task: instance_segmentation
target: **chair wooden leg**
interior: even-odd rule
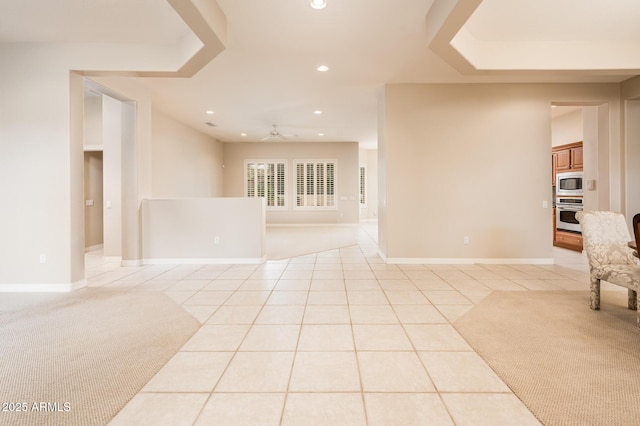
[[[600,278],[591,277],[590,294],[590,308],[593,310],[600,310]]]
[[[637,320],[637,327],[640,331],[640,299],[636,299]]]
[[[628,308],[632,310],[637,310],[637,292],[633,290],[629,289],[628,290]]]

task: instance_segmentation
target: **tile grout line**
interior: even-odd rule
[[[424,364],[423,360],[419,356],[414,343],[407,333],[404,322],[399,319],[397,308],[398,304],[391,303],[387,291],[394,291],[385,289],[380,286],[380,279],[374,274],[375,280],[383,293],[388,305],[391,309],[402,328],[406,337],[409,341],[413,350],[412,351],[418,358],[425,372],[434,386],[434,390],[438,395],[441,403],[446,410],[451,419],[453,419],[449,411],[449,407],[445,404],[442,398],[442,394],[459,394],[463,393],[476,394],[480,393],[493,394],[501,393],[508,394],[513,394],[513,392],[440,392],[437,388]],[[287,402],[287,398],[290,392],[290,387],[293,376],[292,375],[296,360],[305,319],[308,311],[311,294],[311,289],[316,271],[315,266],[319,264],[317,253],[314,259],[314,267],[312,270],[309,286],[307,292],[299,328],[291,367],[289,371],[289,376],[286,387],[282,409],[280,416],[280,425],[284,420],[284,416]],[[346,280],[344,277],[345,267],[344,258],[340,255],[340,262],[342,274],[341,280],[345,294],[347,311],[349,314],[349,324],[351,331],[351,336],[356,357],[356,365],[359,378],[360,388],[360,392],[365,415],[365,420],[368,424],[368,411],[366,405],[365,394],[358,353],[367,351],[358,351],[355,341],[355,337],[354,324],[352,316],[352,306],[349,300],[346,285]],[[278,282],[282,280],[282,276],[286,270],[286,266],[281,272],[275,283],[270,290],[267,299],[261,304],[259,309],[237,347],[233,353],[233,355],[220,375],[209,394],[209,396],[201,408],[196,417],[195,423],[201,415],[204,409],[215,392],[216,388],[242,346],[243,342],[245,342],[249,334],[255,325],[269,298],[276,290]],[[248,278],[243,278],[241,283],[220,305],[216,306],[216,310],[201,324],[200,328],[207,323],[216,312],[234,295],[241,291],[241,286],[252,278]],[[439,310],[438,305],[433,304],[419,287],[418,290],[444,318],[449,325],[452,326],[453,320],[450,319]],[[179,265],[173,265],[171,268],[134,286],[135,287],[154,280],[158,276],[179,268]],[[188,275],[177,280],[177,282],[160,291],[167,292],[174,285],[181,281],[188,280],[189,276],[204,268],[204,265],[199,268]],[[468,297],[457,288],[452,286],[454,291],[472,303],[468,306],[474,306],[478,303]],[[461,269],[458,270],[468,276],[470,280],[483,284],[479,278],[475,278]],[[403,270],[401,271],[412,285],[417,286],[412,278]],[[370,272],[373,272],[369,258],[365,256],[364,258]],[[538,278],[537,276],[531,278],[540,281],[549,281],[556,278]],[[359,242],[357,246],[360,253],[363,254],[363,248]],[[411,392],[380,392],[383,393],[413,393]],[[525,291],[537,291],[534,289],[524,288]],[[194,295],[203,290],[206,286],[199,290],[195,291]],[[246,392],[230,392],[233,393],[253,393],[246,390]],[[450,285],[448,279],[439,278],[441,279]],[[131,288],[124,291],[138,291]],[[493,288],[490,288],[489,294],[495,291]],[[212,352],[210,351],[189,351],[192,352]],[[281,393],[279,392],[259,392],[262,393]],[[545,269],[537,267],[539,272]],[[333,391],[329,393],[342,393],[338,391]],[[524,271],[514,268],[517,271],[525,273]],[[508,281],[513,282],[517,285],[513,280],[506,278]],[[111,283],[118,281],[120,279],[115,279]],[[323,392],[308,392],[311,393],[325,393]],[[225,270],[231,269],[232,265]],[[290,265],[290,258],[287,264]],[[210,280],[212,282],[218,278]],[[323,268],[318,271],[324,271]],[[231,307],[236,305],[227,305]],[[418,394],[423,392],[414,392]],[[248,352],[256,352],[254,351],[245,351]],[[187,393],[195,393],[193,392],[184,392]],[[487,267],[483,269],[489,270]],[[257,272],[254,269],[253,273]],[[469,352],[467,351],[459,351],[462,352]],[[179,304],[181,306],[184,302]],[[526,272],[530,272],[528,269]],[[141,272],[142,270],[136,271]]]
[[[279,421],[279,425],[282,425],[284,418],[287,403],[289,395],[289,391],[294,370],[296,363],[298,352],[298,348],[300,343],[300,339],[304,323],[304,318],[306,313],[312,279],[310,277],[309,290],[307,290],[307,294],[301,319],[300,320],[300,325],[297,338],[290,370],[286,388],[284,394],[284,398],[283,402]],[[314,263],[315,266],[315,260]]]
[[[239,343],[233,354],[227,363],[216,382],[209,393],[209,395],[195,417],[192,425],[195,425],[207,406],[209,402],[214,395],[217,387],[232,363],[252,328],[263,309],[266,303],[266,299],[258,312]],[[242,284],[240,284],[236,290],[215,310],[207,320],[208,321],[219,309],[227,301],[238,291]],[[209,352],[226,352],[224,351],[206,351]],[[200,329],[207,323],[205,321],[200,328]],[[273,293],[274,289],[272,289],[269,294]],[[247,281],[249,279],[244,279],[243,283]]]
[[[353,324],[353,319],[351,313],[351,305],[348,296],[346,287],[346,283],[343,278],[343,281],[347,306],[347,310],[349,314],[349,324],[351,332],[351,336],[353,341],[354,354],[356,359],[356,368],[357,370],[360,388],[360,395],[363,407],[365,425],[369,424],[368,416],[368,412],[365,395],[362,374],[360,366],[360,360],[358,348],[357,349],[355,334]],[[342,264],[343,275],[344,273],[344,264],[340,263]]]

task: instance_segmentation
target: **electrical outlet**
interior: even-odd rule
[[[46,255],[44,254],[40,254],[39,260],[40,264],[46,264]]]
[[[463,244],[467,245],[471,242],[470,241],[468,236],[464,236],[463,239]]]
[[[214,239],[214,244],[216,245],[220,244],[220,242],[221,240],[219,236],[215,236]]]

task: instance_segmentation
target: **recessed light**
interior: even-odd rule
[[[314,114],[319,115],[323,114],[322,113],[322,111],[320,110],[316,110],[315,109]]]
[[[324,133],[318,133],[318,136],[324,136]]]
[[[215,114],[214,113],[214,111],[210,110],[206,111],[206,114],[211,115]]]
[[[325,65],[321,65],[317,67],[316,70],[320,72],[325,72],[329,70],[329,67]]]
[[[246,137],[248,135],[246,133],[242,133],[240,134],[242,137]]]
[[[310,6],[313,8],[318,10],[323,9],[327,6],[327,4],[326,0],[310,0]]]

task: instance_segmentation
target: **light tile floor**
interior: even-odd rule
[[[556,265],[386,265],[378,255],[372,225],[364,225],[357,245],[254,265],[173,265],[129,267],[102,261],[98,252],[87,255],[88,286],[135,291],[162,291],[202,323],[202,327],[112,421],[112,425],[453,425],[536,425],[538,421],[457,332],[451,324],[494,290],[532,291],[541,290],[586,290],[588,285],[587,262],[581,254],[555,248]]]

